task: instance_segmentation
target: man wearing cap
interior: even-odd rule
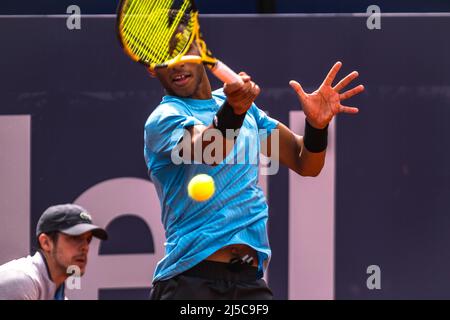
[[[90,242],[93,236],[103,240],[107,240],[107,234],[105,230],[93,224],[90,214],[83,208],[77,205],[69,204],[50,206],[42,215],[37,224],[36,234],[39,249],[34,255],[11,261],[0,266],[0,299],[17,300],[65,300],[64,282],[72,274],[67,271],[79,268],[80,275],[84,274],[87,263],[87,258]]]

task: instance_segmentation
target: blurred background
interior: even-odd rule
[[[450,134],[448,127],[450,114],[450,1],[256,0],[198,0],[202,29],[212,51],[234,69],[248,71],[262,89],[257,105],[302,135],[304,117],[295,95],[287,83],[296,78],[308,92],[317,88],[335,61],[344,61],[338,79],[357,69],[361,75],[354,84],[364,83],[367,91],[347,103],[360,108],[358,116],[338,116],[330,128],[330,141],[325,169],[318,178],[301,178],[283,168],[274,176],[261,177],[261,184],[268,198],[270,210],[269,234],[273,255],[267,277],[276,299],[450,299]],[[82,289],[68,293],[73,299],[147,299],[155,264],[163,255],[164,232],[161,227],[159,203],[155,190],[148,178],[143,157],[143,127],[148,116],[158,104],[164,92],[140,65],[134,63],[123,53],[116,36],[114,14],[118,1],[100,0],[21,0],[1,0],[0,8],[0,37],[3,43],[0,57],[0,263],[32,253],[37,249],[34,235],[37,219],[49,205],[76,201],[92,213],[95,222],[107,228],[112,238],[103,244],[93,241]],[[66,11],[71,4],[81,8],[81,29],[68,30]],[[368,29],[367,7],[377,5],[382,12],[380,29]],[[375,275],[380,282],[380,288],[374,288]],[[214,88],[222,85],[211,77]]]

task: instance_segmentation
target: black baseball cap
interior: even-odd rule
[[[58,231],[68,235],[76,236],[91,231],[92,235],[100,239],[105,240],[108,238],[107,232],[103,229],[93,224],[91,216],[85,209],[80,206],[72,204],[64,204],[52,206],[45,210],[38,222],[36,230],[36,234],[37,238],[41,233],[47,233],[55,231]]]

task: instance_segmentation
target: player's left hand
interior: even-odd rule
[[[360,85],[350,90],[340,93],[343,89],[349,85],[354,79],[358,77],[358,72],[354,71],[341,80],[336,86],[332,87],[332,84],[336,76],[342,65],[342,62],[337,62],[333,66],[322,84],[317,90],[310,94],[305,93],[301,85],[296,81],[292,80],[290,83],[291,87],[295,90],[307,119],[310,125],[318,129],[325,128],[335,115],[339,113],[346,113],[355,114],[359,112],[358,108],[346,106],[341,104],[341,101],[345,100],[355,95],[360,93],[364,90],[364,86]]]

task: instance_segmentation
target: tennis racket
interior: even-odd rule
[[[117,30],[120,41],[125,51],[133,60],[141,63],[151,69],[174,66],[181,63],[204,63],[218,79],[225,83],[243,82],[241,78],[231,69],[212,55],[201,35],[197,9],[193,0],[120,0],[117,15]],[[201,55],[190,55],[186,54],[195,42]]]

